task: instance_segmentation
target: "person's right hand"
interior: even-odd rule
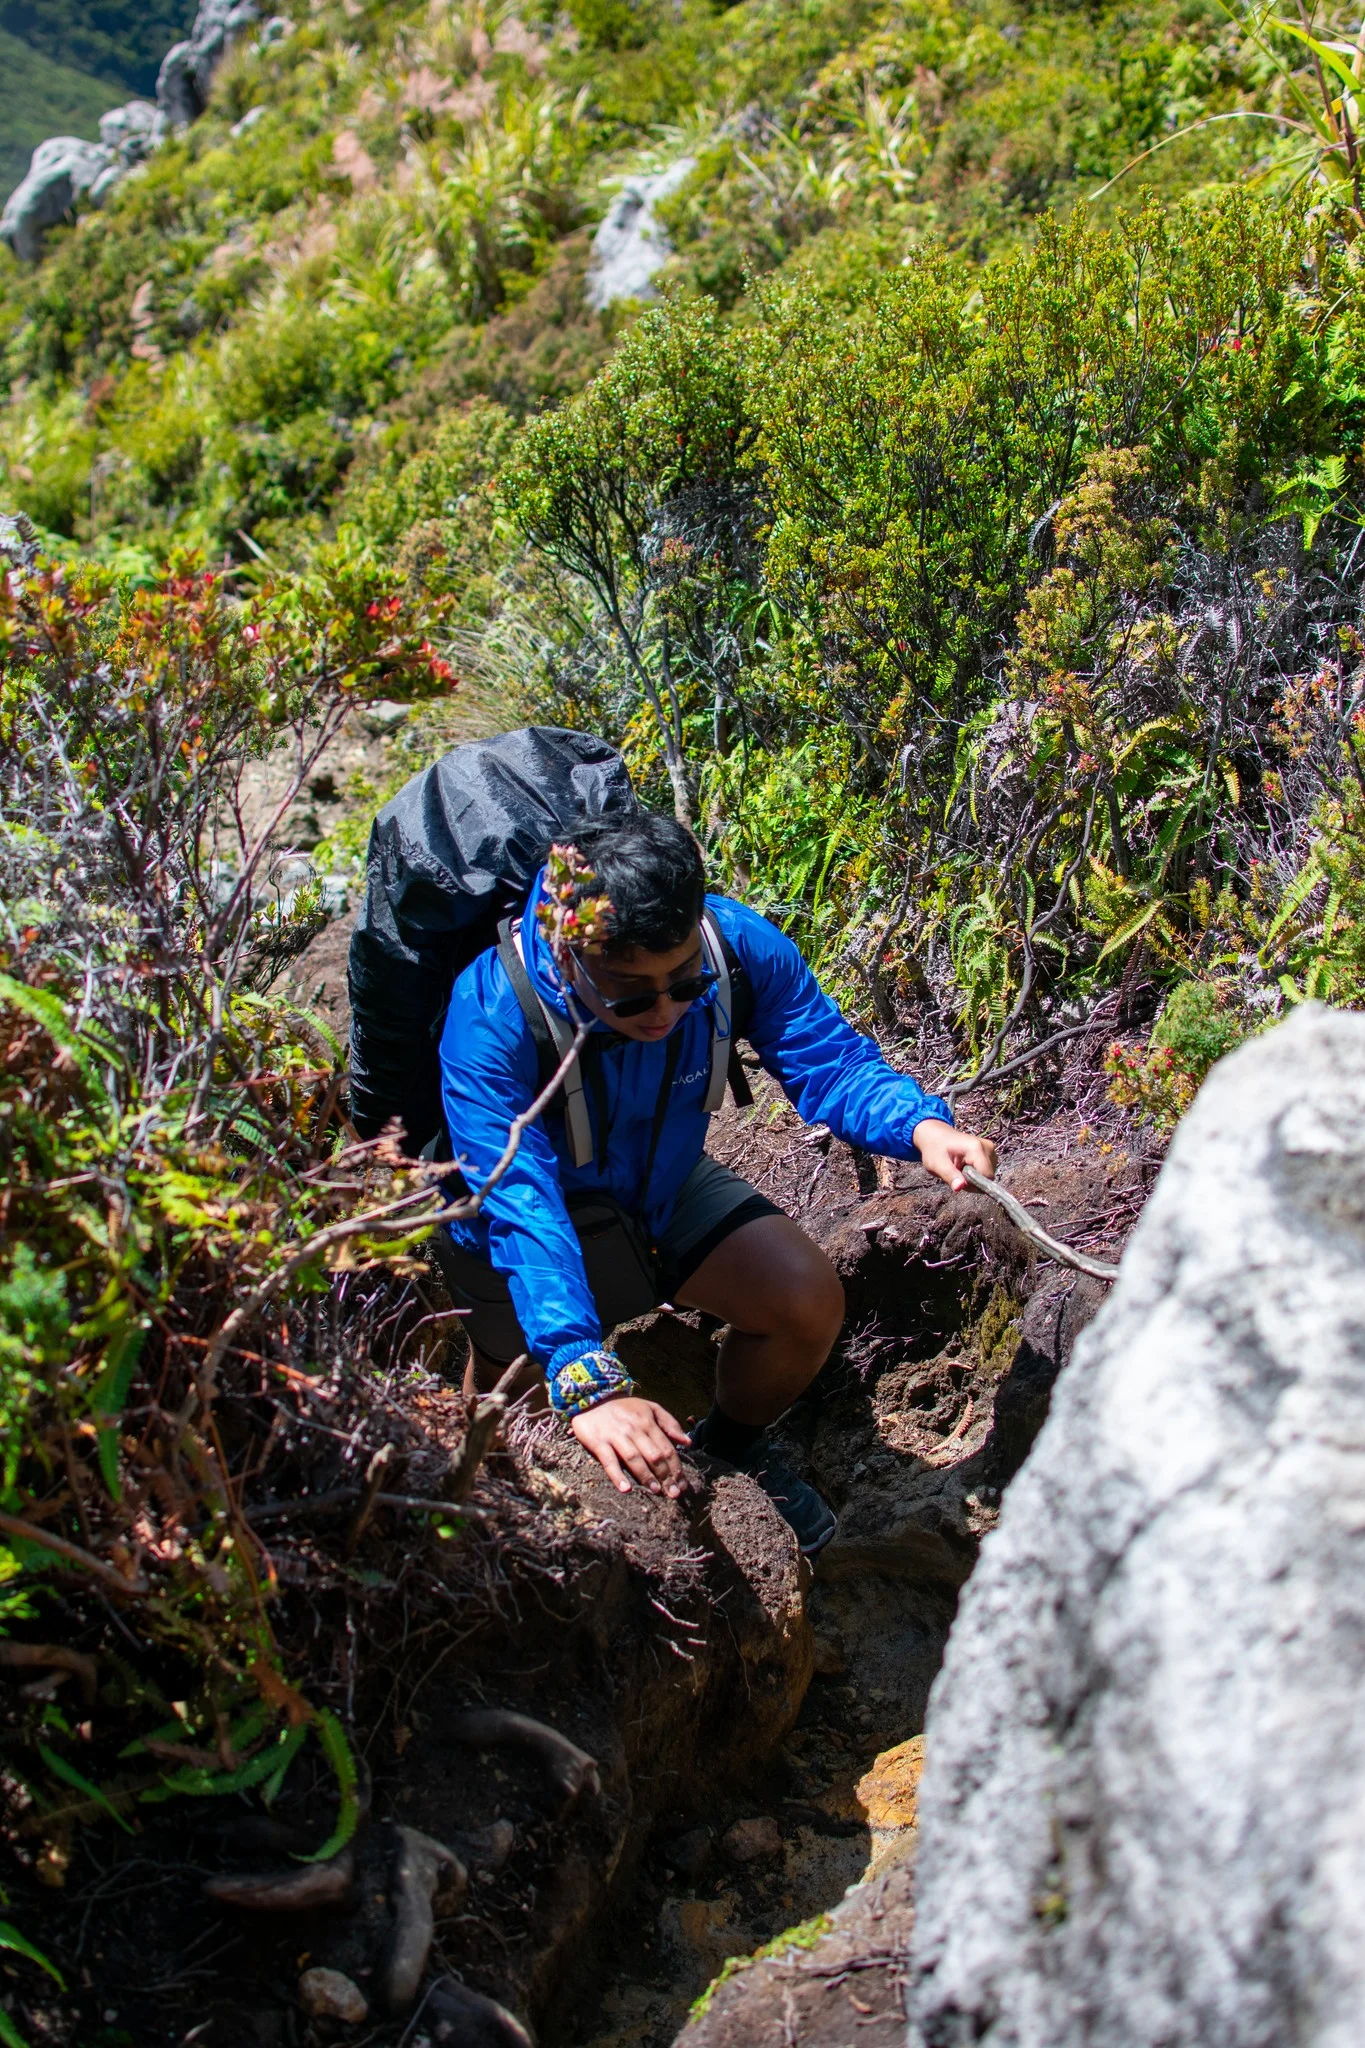
[[[661,1405],[642,1398],[622,1395],[575,1414],[570,1421],[573,1433],[598,1462],[619,1491],[630,1492],[632,1483],[627,1473],[653,1493],[679,1498],[685,1487],[675,1446],[689,1441],[687,1432]]]

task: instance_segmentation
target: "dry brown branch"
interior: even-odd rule
[[[579,1028],[551,1078],[529,1106],[512,1121],[504,1150],[477,1192],[445,1206],[429,1217],[411,1212],[435,1197],[436,1191],[425,1187],[356,1217],[342,1220],[317,1232],[260,1283],[246,1299],[224,1319],[210,1343],[198,1381],[199,1400],[206,1405],[212,1397],[219,1366],[238,1333],[304,1265],[355,1237],[379,1231],[401,1233],[474,1217],[513,1162],[525,1131],[549,1104],[587,1038],[590,1019]]]
[[[99,1579],[106,1590],[124,1597],[143,1597],[150,1591],[147,1581],[139,1576],[127,1577],[86,1550],[21,1518],[0,1511],[0,1533],[46,1548]]]
[[[527,1354],[522,1354],[506,1368],[495,1388],[477,1402],[461,1451],[450,1472],[446,1488],[447,1499],[461,1504],[468,1499],[483,1460],[492,1444],[505,1414],[512,1386],[528,1363]]]
[[[97,1688],[97,1664],[95,1658],[65,1646],[0,1641],[0,1667],[16,1670],[56,1670],[78,1677],[85,1705],[92,1707],[95,1703]]]
[[[346,1550],[348,1556],[354,1552],[373,1514],[383,1482],[399,1455],[394,1444],[390,1441],[380,1446],[370,1461],[367,1469],[359,1507],[347,1533]]]
[[[971,1166],[963,1166],[964,1176],[977,1191],[986,1195],[1004,1209],[1019,1230],[1045,1254],[1060,1263],[1089,1276],[1107,1282],[1117,1280],[1119,1267],[1092,1258],[1051,1237],[1019,1201],[996,1182],[988,1179]]]

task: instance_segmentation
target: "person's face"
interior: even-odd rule
[[[573,956],[572,984],[576,995],[587,1009],[622,1035],[635,1041],[653,1042],[669,1036],[686,1008],[697,998],[696,981],[705,968],[699,927],[679,946],[660,953],[634,948],[611,954],[586,949]],[[653,994],[655,1000],[642,1013],[623,1018],[608,1007],[613,1001],[635,999]],[[670,997],[669,990],[679,984],[690,984],[677,1002]]]

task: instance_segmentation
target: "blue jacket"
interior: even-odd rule
[[[604,1341],[578,1244],[564,1201],[565,1191],[604,1191],[642,1220],[652,1237],[662,1235],[680,1188],[703,1154],[709,1119],[702,1106],[710,1068],[710,994],[685,1011],[676,1028],[685,1038],[647,1189],[641,1186],[668,1042],[633,1042],[599,1022],[609,1135],[604,1171],[571,1163],[562,1116],[553,1112],[525,1131],[517,1156],[476,1220],[451,1226],[453,1236],[504,1272],[531,1355],[544,1365],[569,1347],[594,1348]],[[837,1137],[887,1157],[914,1160],[913,1129],[927,1116],[953,1121],[947,1105],[889,1067],[873,1041],[855,1032],[817,982],[794,944],[757,912],[724,897],[708,897],[708,905],[751,979],[754,1003],[745,1037],[806,1122],[827,1124]],[[535,1045],[514,991],[494,950],[482,954],[455,983],[440,1047],[444,1108],[454,1152],[471,1187],[477,1189],[504,1149],[510,1121],[534,1099],[539,1078]],[[533,913],[541,890],[538,877],[522,925],[529,974],[546,1001],[563,1011],[566,1006],[552,960]]]

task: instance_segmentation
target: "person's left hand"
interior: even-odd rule
[[[957,1192],[969,1186],[961,1169],[972,1166],[986,1178],[995,1178],[997,1163],[997,1147],[991,1140],[957,1129],[939,1119],[929,1118],[917,1125],[912,1136],[924,1167]]]

